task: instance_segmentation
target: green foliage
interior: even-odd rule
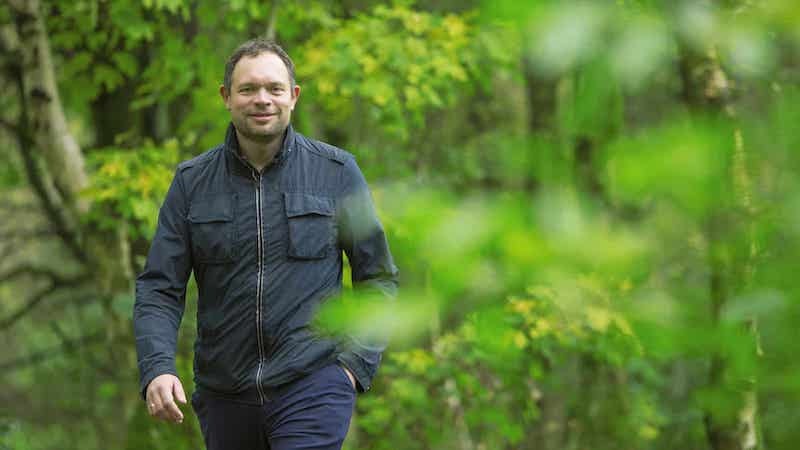
[[[498,38],[476,28],[474,14],[453,14],[439,15],[416,10],[399,2],[391,6],[378,5],[367,14],[359,14],[352,20],[331,23],[325,33],[319,33],[303,46],[299,56],[298,76],[308,89],[308,94],[319,101],[326,112],[336,114],[328,116],[335,126],[359,116],[383,128],[392,137],[408,140],[411,128],[422,127],[426,111],[452,105],[455,99],[478,82],[484,81],[499,65],[508,64],[515,54],[513,48],[506,48],[503,54],[491,53],[484,41]]]
[[[89,162],[93,173],[91,186],[84,191],[85,197],[91,201],[91,209],[85,217],[88,223],[94,224],[101,229],[115,229],[124,223],[129,224],[131,233],[135,237],[150,238],[155,231],[159,208],[168,188],[178,161],[178,142],[173,140],[159,147],[151,146],[134,149],[106,149],[93,155]]]
[[[619,85],[608,80],[613,79],[610,69],[604,60],[591,61],[580,67],[573,79],[563,83],[559,88],[560,92],[558,110],[559,127],[564,136],[579,136],[583,138],[601,142],[608,136],[615,135],[623,123],[623,102]]]
[[[631,202],[649,204],[659,201],[669,201],[682,211],[700,219],[705,215],[735,207],[731,183],[725,181],[730,172],[734,145],[733,124],[699,118],[677,118],[668,122],[665,127],[642,131],[636,135],[623,137],[609,146],[607,151],[608,165],[608,183],[612,196],[622,202]]]
[[[632,376],[641,377],[639,389],[630,390],[624,385],[615,386],[613,394],[623,403],[631,405],[626,412],[610,410],[604,412],[617,415],[618,420],[596,426],[597,434],[608,436],[615,445],[646,445],[658,436],[657,428],[663,420],[660,413],[652,407],[652,398],[647,388],[653,382],[646,378],[646,370],[653,370],[642,357],[641,344],[624,317],[602,306],[592,306],[584,310],[570,311],[559,306],[560,295],[548,287],[530,288],[526,296],[511,297],[503,308],[491,307],[470,315],[461,327],[437,338],[431,349],[417,348],[392,352],[382,370],[388,382],[379,386],[379,391],[360,400],[358,409],[366,415],[359,422],[360,429],[376,443],[375,449],[388,449],[411,433],[410,448],[459,448],[457,443],[467,435],[477,445],[489,448],[501,448],[518,445],[542,417],[540,408],[542,397],[552,395],[546,389],[558,384],[561,375],[552,369],[575,355],[590,359],[607,370],[617,367],[628,367]],[[576,414],[590,426],[590,418],[582,410],[586,399],[577,392],[569,400]],[[590,291],[598,289],[585,282],[584,289]]]

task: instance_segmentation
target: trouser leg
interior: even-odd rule
[[[192,405],[199,420],[203,436],[208,450],[270,450],[265,437],[264,418],[262,407],[258,405],[248,405],[196,394],[192,396]]]
[[[268,439],[271,450],[340,450],[348,430],[355,403],[356,393],[343,368],[335,363],[321,369],[293,383],[276,398],[268,402],[265,408],[267,417]]]

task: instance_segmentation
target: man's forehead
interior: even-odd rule
[[[233,71],[233,82],[240,82],[257,80],[274,81],[280,81],[285,82],[289,80],[289,73],[285,64],[279,56],[271,52],[263,52],[254,56],[244,55],[237,63]]]

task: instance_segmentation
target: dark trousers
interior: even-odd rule
[[[248,405],[196,393],[192,398],[192,405],[198,417],[208,450],[340,450],[351,420],[356,394],[351,382],[341,366],[332,364],[276,390],[263,405]]]

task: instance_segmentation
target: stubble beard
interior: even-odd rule
[[[252,141],[262,143],[268,143],[282,137],[289,124],[277,123],[273,123],[266,127],[254,127],[248,124],[248,117],[244,117],[243,119],[234,121],[234,125],[240,135]]]

